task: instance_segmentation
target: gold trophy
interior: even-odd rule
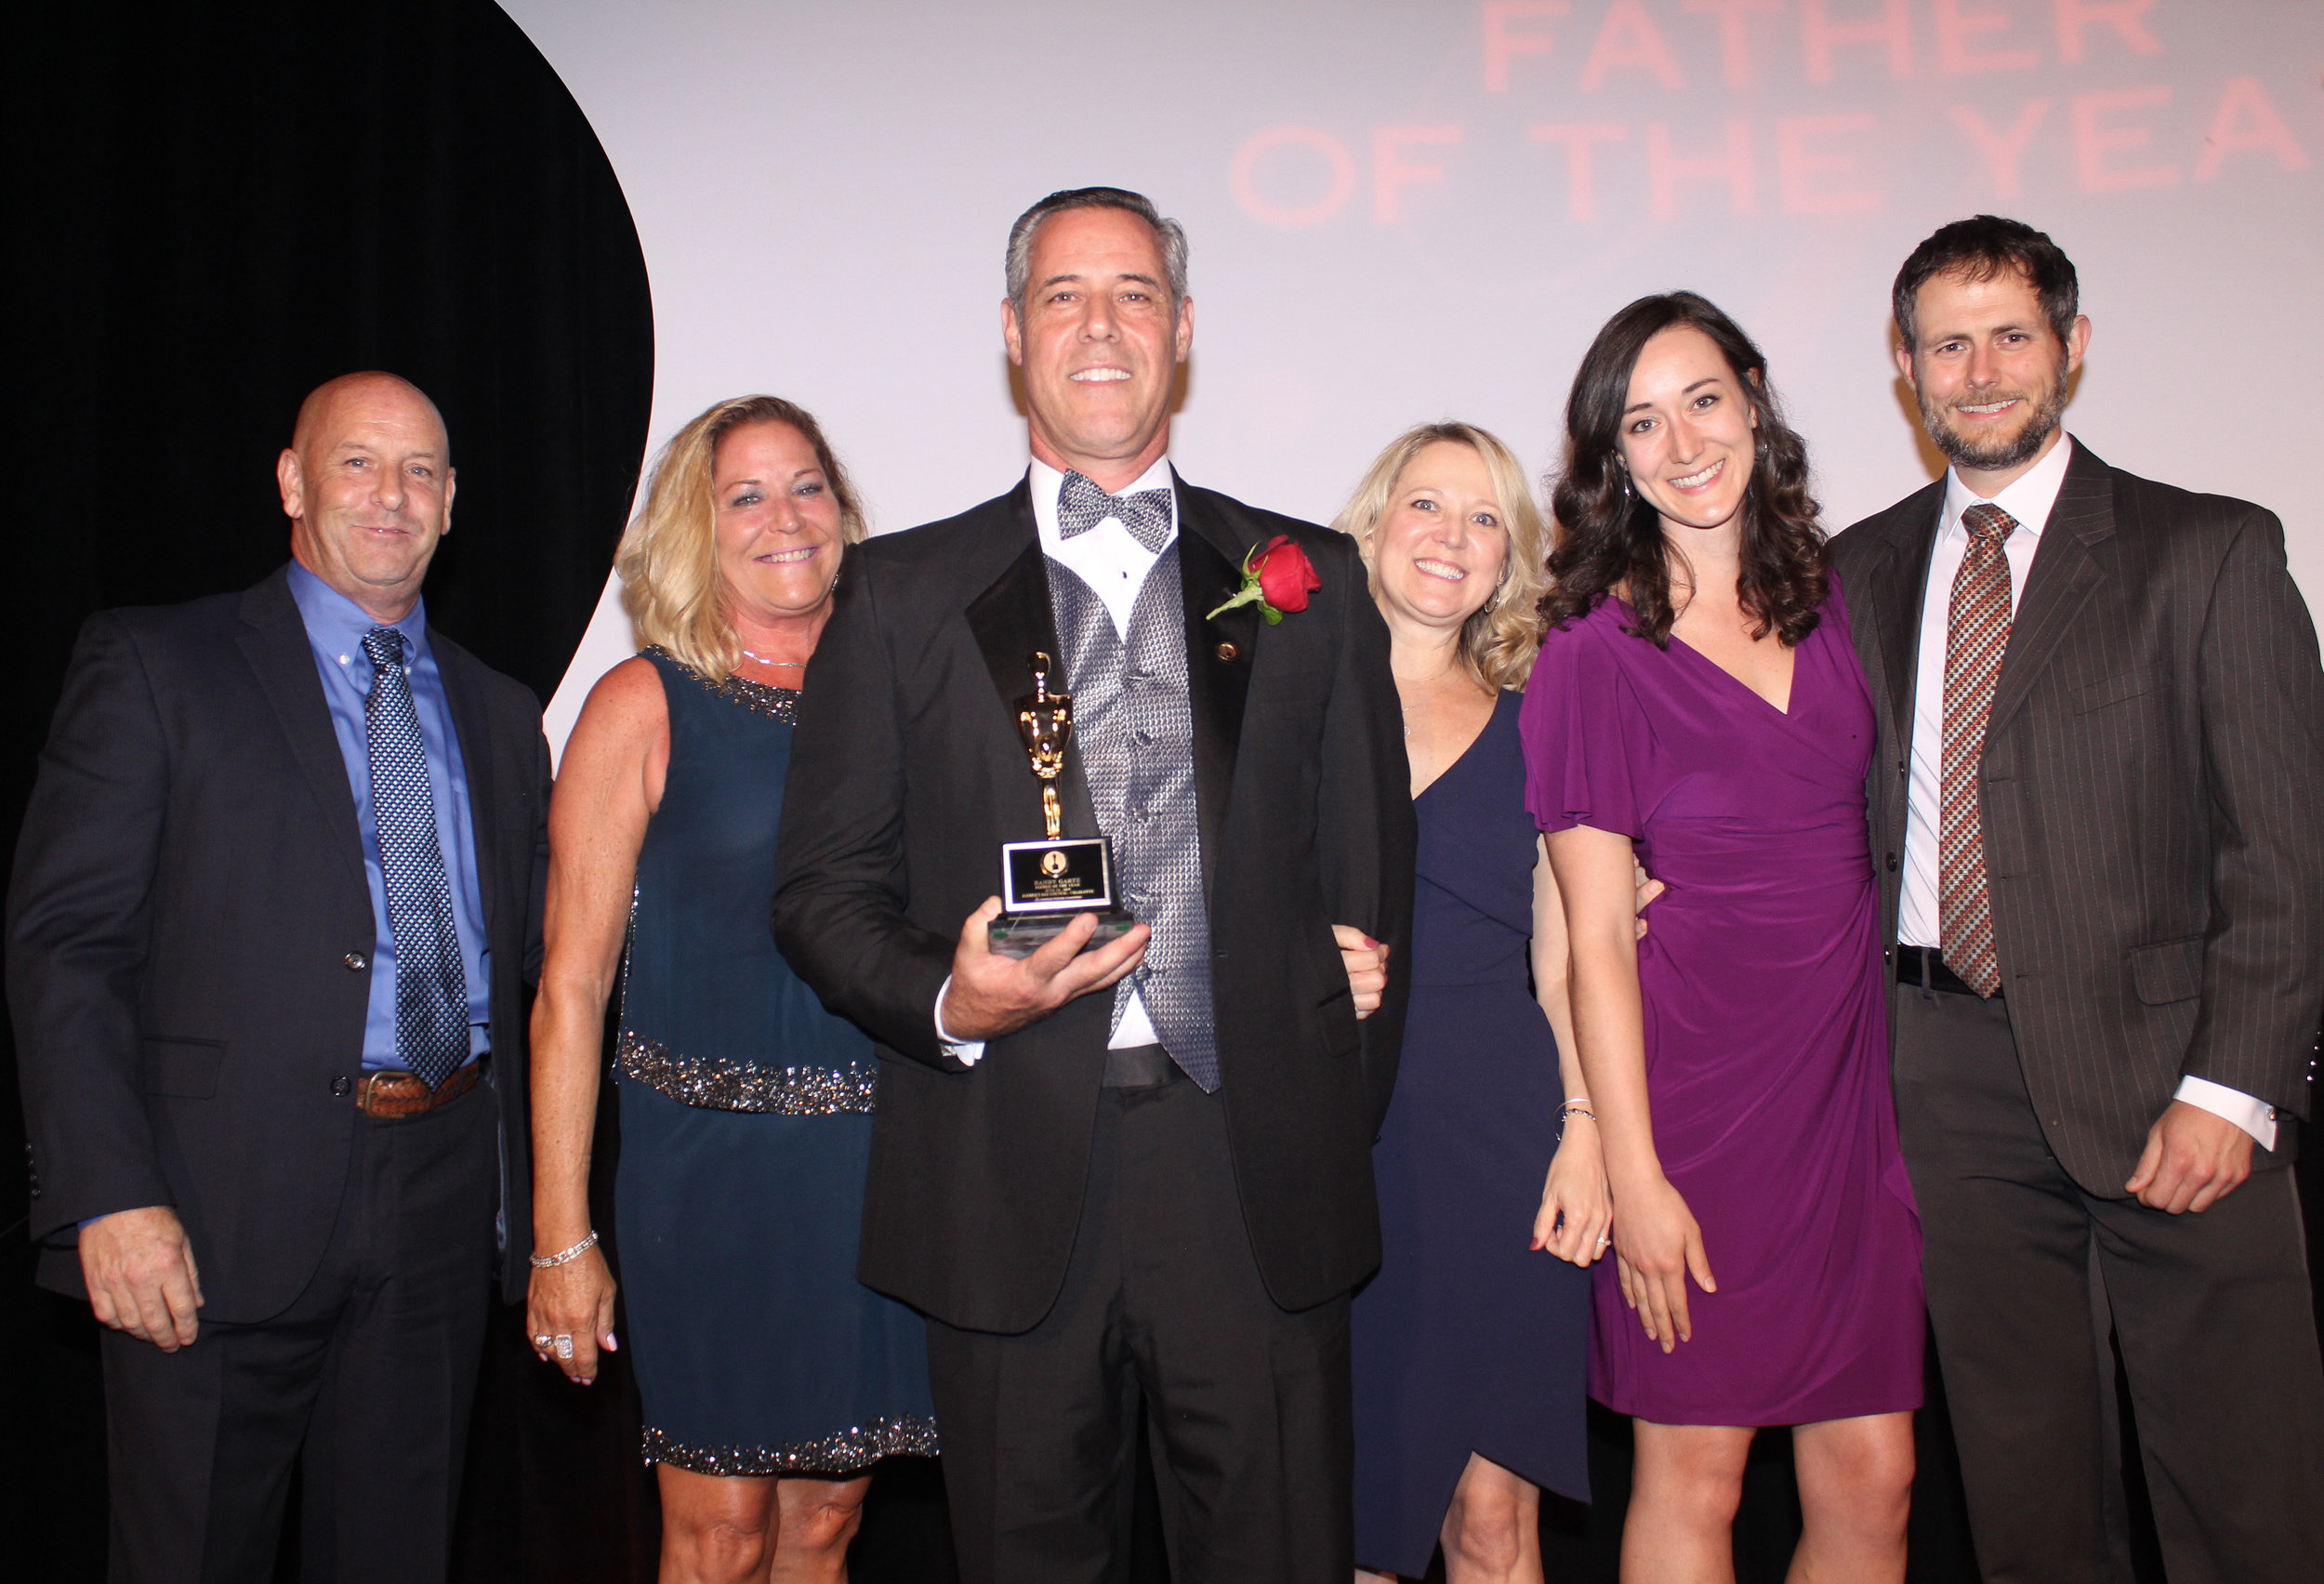
[[[1036,689],[1017,702],[1017,724],[1034,775],[1039,780],[1046,833],[1044,839],[1003,843],[1000,850],[1004,914],[987,928],[994,952],[1022,958],[1050,942],[1079,913],[1096,913],[1100,925],[1083,950],[1110,942],[1128,931],[1136,920],[1116,905],[1109,844],[1104,838],[1063,838],[1057,781],[1063,772],[1074,726],[1072,695],[1050,691],[1046,681],[1053,664],[1048,653],[1037,651],[1029,659]]]

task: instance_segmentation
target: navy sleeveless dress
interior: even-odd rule
[[[1528,1246],[1557,1136],[1563,1096],[1555,1038],[1527,983],[1537,829],[1525,801],[1525,767],[1518,726],[1521,694],[1504,692],[1480,737],[1417,799],[1419,838],[1410,1001],[1397,1084],[1374,1158],[1382,1228],[1383,1265],[1353,1303],[1356,1561],[1362,1567],[1416,1577],[1426,1574],[1453,1492],[1472,1451],[1546,1489],[1588,1500],[1585,1413],[1591,1274]]]
[[[616,1064],[622,1140],[614,1217],[629,1347],[642,1394],[645,1459],[702,1473],[850,1476],[887,1456],[937,1452],[922,1322],[915,1312],[860,1285],[854,1271],[872,1122],[877,1062],[867,1036],[826,1010],[778,952],[770,931],[777,838],[797,693],[734,677],[715,684],[657,649],[648,649],[667,698],[671,747],[665,790],[640,852]]]

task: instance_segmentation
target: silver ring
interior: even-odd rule
[[[536,1350],[543,1352],[550,1350],[552,1343],[552,1338],[547,1334],[534,1337],[533,1341]]]
[[[562,1360],[570,1360],[574,1356],[574,1339],[571,1334],[559,1334],[554,1338],[556,1356]]]
[[[1606,1247],[1610,1242],[1610,1235],[1602,1234],[1597,1240],[1598,1247]]]

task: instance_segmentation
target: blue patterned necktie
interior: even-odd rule
[[[395,955],[397,1049],[406,1067],[433,1089],[466,1063],[469,1044],[466,981],[452,914],[449,886],[439,838],[427,758],[404,663],[403,636],[394,628],[376,626],[363,637],[363,647],[376,670],[364,708],[373,807]]]
[[[1165,487],[1117,495],[1110,495],[1078,471],[1065,471],[1059,497],[1058,517],[1060,538],[1069,540],[1095,527],[1107,517],[1116,517],[1135,540],[1152,553],[1160,554],[1171,530],[1171,492]]]

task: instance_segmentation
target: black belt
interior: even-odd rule
[[[1944,962],[1940,948],[1900,944],[1895,953],[1896,981],[1898,984],[1975,997],[1979,993]],[[2002,993],[1997,989],[1992,999],[2002,999]]]
[[[1157,1043],[1108,1049],[1101,1086],[1106,1089],[1129,1090],[1155,1089],[1181,1080],[1184,1075],[1164,1047]]]

